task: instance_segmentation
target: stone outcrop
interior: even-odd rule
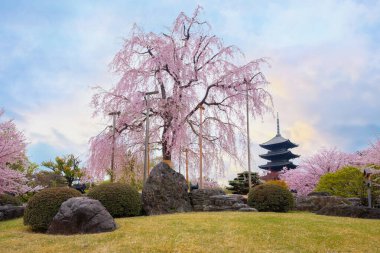
[[[99,201],[85,197],[75,197],[63,202],[58,212],[53,219],[48,229],[47,233],[52,234],[62,234],[66,235],[73,234],[96,233],[112,231],[116,229],[116,225],[113,218],[105,208]]]
[[[195,211],[236,211],[253,212],[258,210],[250,207],[246,204],[246,199],[241,195],[226,195],[222,190],[218,189],[201,189],[199,190],[195,190],[190,193],[190,196],[194,210]]]
[[[165,163],[161,162],[153,168],[143,188],[142,194],[143,208],[147,215],[157,215],[161,214],[193,211],[188,193],[188,186],[184,177],[182,174],[176,172]]]
[[[352,206],[353,204],[348,200],[346,198],[334,196],[314,195],[310,195],[312,196],[301,197],[297,197],[296,202],[296,210],[303,211],[309,211],[314,212],[328,206]]]
[[[9,205],[4,205],[0,206],[0,221],[16,218],[21,217],[23,216],[25,208],[24,206],[17,206],[11,205],[7,204]]]
[[[307,195],[308,197],[315,196],[332,196],[330,193],[326,192],[312,192]]]
[[[316,212],[316,214],[322,215],[335,216],[350,217],[357,218],[376,219],[380,219],[380,209],[374,208],[370,208],[362,206],[354,206],[343,205],[339,206],[327,206],[323,208]]]
[[[197,189],[189,193],[191,201],[192,206],[194,211],[203,211],[205,207],[211,204],[210,198],[211,196],[220,195],[225,195],[225,192],[221,189]]]

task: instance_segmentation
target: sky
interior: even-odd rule
[[[225,45],[235,45],[241,49],[247,61],[264,57],[268,58],[269,66],[264,66],[263,71],[270,83],[269,90],[273,96],[274,112],[279,112],[282,136],[300,145],[293,151],[303,158],[310,156],[322,148],[335,148],[347,152],[354,152],[365,148],[380,137],[380,1],[335,1],[331,0],[309,1],[227,1],[177,1],[173,0],[139,1],[118,1],[76,0],[56,1],[0,0],[0,108],[4,109],[7,118],[13,119],[28,141],[28,154],[31,160],[38,163],[51,159],[59,155],[74,153],[85,161],[90,137],[96,135],[110,123],[107,119],[92,117],[93,109],[90,104],[94,86],[112,87],[118,78],[110,69],[109,65],[117,51],[121,49],[123,38],[127,38],[133,25],[137,24],[146,31],[161,32],[171,25],[181,10],[190,16],[198,4],[204,8],[200,16],[211,24],[212,33],[223,39]],[[276,134],[276,122],[274,114],[267,114],[263,118],[251,119],[251,140],[254,170],[265,161],[259,159],[258,155],[266,152],[258,146]],[[237,170],[233,169],[227,171],[227,177],[231,177]]]

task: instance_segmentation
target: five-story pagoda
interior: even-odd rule
[[[298,147],[298,145],[285,138],[281,136],[280,131],[278,113],[277,115],[277,135],[268,141],[264,143],[260,144],[260,146],[268,151],[267,153],[259,156],[264,159],[268,160],[267,164],[258,166],[260,168],[269,171],[271,176],[268,175],[268,179],[276,179],[279,172],[285,167],[289,169],[293,169],[297,167],[294,163],[288,160],[293,159],[299,157],[299,155],[293,154],[289,149],[296,147]]]

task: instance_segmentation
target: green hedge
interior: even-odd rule
[[[248,205],[255,208],[259,211],[288,212],[294,205],[294,200],[293,196],[290,191],[281,186],[270,184],[263,184],[254,187],[250,191],[248,195]]]
[[[136,189],[126,184],[116,183],[110,183],[97,186],[91,189],[88,194],[89,197],[100,201],[104,207],[108,210],[112,217],[123,217],[136,216],[141,214],[142,206],[141,196]]]
[[[48,188],[43,190],[39,192],[29,199],[24,215],[24,224],[31,226],[32,230],[37,231],[46,231],[48,228],[52,220],[57,213],[62,203],[70,198],[75,197],[81,196],[80,192],[72,188],[62,187],[56,188]]]
[[[9,205],[7,204],[11,205],[18,206],[22,205],[22,203],[17,197],[7,194],[0,194],[0,205]]]

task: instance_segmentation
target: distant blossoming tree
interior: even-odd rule
[[[161,150],[163,159],[168,160],[181,155],[183,148],[187,148],[194,164],[199,159],[198,140],[200,133],[200,109],[205,108],[202,122],[203,132],[204,168],[223,168],[222,155],[228,155],[238,161],[243,156],[244,149],[237,149],[239,143],[244,144],[245,116],[244,107],[247,90],[252,116],[262,115],[270,108],[271,96],[266,90],[267,81],[261,71],[261,65],[266,62],[263,58],[240,65],[237,57],[241,55],[239,49],[233,46],[225,46],[220,38],[210,33],[210,24],[199,19],[200,7],[190,17],[181,12],[174,23],[166,32],[158,34],[151,32],[147,33],[135,26],[132,31],[130,37],[126,39],[122,49],[117,53],[112,63],[113,68],[121,77],[115,87],[108,91],[100,89],[93,99],[96,114],[107,116],[111,112],[120,111],[121,115],[117,119],[116,163],[121,163],[125,156],[125,150],[141,153],[143,149],[144,129],[147,116],[146,109],[145,92],[157,90],[159,94],[152,96],[148,101],[151,109],[149,113],[151,122],[150,135],[151,143]],[[112,138],[109,130],[91,139],[89,166],[94,175],[104,175],[109,167]]]
[[[357,153],[357,161],[358,165],[365,166],[375,165],[380,167],[380,140],[375,141],[377,142],[371,144],[369,148],[368,148],[363,151]]]
[[[26,144],[25,139],[22,132],[18,131],[13,121],[9,120],[0,122],[0,193],[22,194],[32,189],[27,186],[27,179],[24,174],[18,171],[10,169],[10,165],[17,163],[21,163],[25,162],[25,152]],[[0,111],[0,117],[3,116],[3,111]]]
[[[306,195],[314,190],[321,176],[327,173],[331,172],[335,172],[341,168],[345,166],[355,164],[357,157],[354,155],[341,152],[336,149],[322,149],[316,154],[302,161],[296,169],[287,170],[279,177],[287,183],[290,189],[296,190],[298,195]]]

